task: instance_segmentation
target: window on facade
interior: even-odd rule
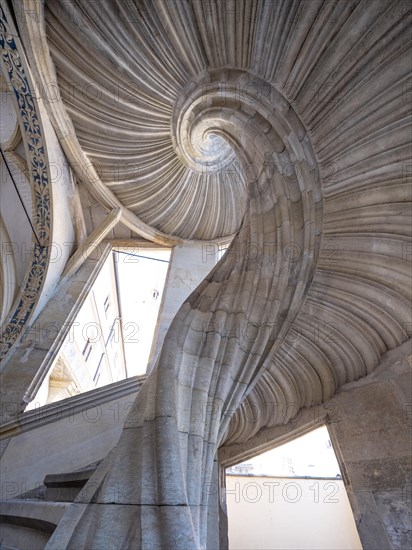
[[[112,326],[110,330],[109,336],[106,344],[112,346],[115,342],[115,335],[116,331],[117,319],[114,324]]]
[[[87,362],[89,358],[92,351],[93,346],[89,338],[88,338],[86,343],[83,349],[82,354],[84,358],[85,361]]]
[[[107,318],[109,307],[110,309],[110,301],[109,296],[107,296],[104,303],[104,310],[106,315],[106,319]]]
[[[155,300],[157,300],[159,296],[159,291],[155,289],[152,289],[152,298]]]
[[[93,377],[93,381],[96,387],[98,384],[101,372],[101,367],[103,359],[105,355],[104,353],[103,353],[100,358],[98,365],[98,366]]]

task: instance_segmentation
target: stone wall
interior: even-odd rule
[[[411,420],[412,416],[410,356],[398,359],[389,357],[382,363],[376,373],[359,382],[346,386],[334,399],[338,406],[338,420],[330,424],[329,429],[340,464],[354,513],[363,548],[372,550],[385,549],[402,550],[411,546],[411,467],[412,457]]]

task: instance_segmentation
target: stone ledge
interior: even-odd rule
[[[0,440],[7,439],[37,428],[46,424],[52,423],[81,412],[96,406],[134,393],[140,390],[141,387],[146,379],[146,375],[141,376],[137,376],[107,385],[55,403],[49,404],[39,408],[20,415],[18,419],[5,423],[0,426]]]

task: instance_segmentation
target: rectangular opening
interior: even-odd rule
[[[226,470],[226,499],[228,515],[229,549],[236,550],[280,550],[291,549],[358,550],[362,549],[351,508],[327,428],[323,426],[285,444],[247,460]]]

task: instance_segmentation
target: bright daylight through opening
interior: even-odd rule
[[[143,248],[136,246],[131,249],[117,249],[110,253],[75,318],[70,323],[68,333],[58,355],[50,368],[35,397],[24,410],[29,411],[124,379],[145,374],[148,366],[170,258],[170,249],[158,248]]]
[[[226,498],[229,527],[229,549],[234,550],[248,550],[255,548],[261,550],[309,549],[340,550],[358,550],[362,548],[349,502],[340,471],[327,428],[324,426],[296,439],[227,469],[226,474]]]
[[[137,253],[125,250],[118,250],[114,255],[118,277],[118,288],[122,320],[123,339],[127,372],[128,377],[144,374],[147,369],[166,278],[171,249],[140,249]]]

